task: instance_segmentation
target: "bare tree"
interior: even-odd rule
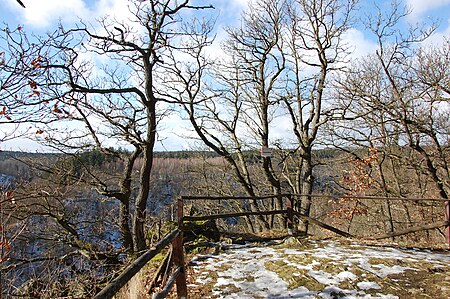
[[[340,81],[338,90],[342,117],[333,124],[333,129],[343,144],[342,148],[354,145],[377,149],[379,157],[375,173],[379,188],[384,196],[433,196],[437,194],[444,199],[448,198],[448,130],[443,127],[448,126],[448,118],[443,117],[443,109],[448,104],[448,92],[445,87],[448,82],[448,77],[443,70],[448,64],[448,41],[441,46],[429,49],[421,44],[425,40],[435,31],[436,25],[409,28],[406,32],[400,29],[399,24],[410,12],[394,2],[391,11],[383,13],[380,8],[375,16],[368,19],[367,26],[377,39],[378,47],[377,52],[353,64],[351,73]],[[389,215],[391,231],[394,225],[389,201],[387,211]],[[411,218],[405,206],[409,223]],[[410,180],[416,176],[415,184]],[[431,188],[430,183],[436,187]]]
[[[146,248],[146,228],[147,206],[151,190],[154,147],[158,137],[159,123],[171,112],[174,101],[168,94],[164,81],[169,68],[184,59],[181,53],[192,49],[182,44],[190,39],[186,23],[187,11],[198,11],[212,7],[208,5],[194,5],[187,1],[131,1],[129,19],[123,21],[104,16],[95,27],[80,23],[77,27],[68,29],[62,26],[44,38],[30,38],[20,29],[3,31],[5,40],[10,48],[22,50],[27,55],[11,56],[4,82],[10,82],[14,76],[22,76],[28,79],[19,82],[14,89],[2,90],[2,98],[9,101],[1,120],[26,124],[34,121],[38,134],[33,134],[33,138],[60,153],[50,163],[32,162],[42,177],[22,190],[21,211],[16,212],[17,221],[28,221],[35,216],[51,223],[52,231],[57,232],[51,239],[42,231],[42,239],[61,245],[61,250],[55,253],[54,260],[70,252],[79,252],[89,258],[108,264],[124,250],[137,253]],[[81,204],[71,200],[77,197],[77,190],[85,195],[89,192],[90,203],[111,211],[100,217],[99,230],[115,224],[119,225],[123,248],[97,246],[101,236],[88,239],[85,227],[91,220],[80,220],[72,214]],[[9,114],[10,110],[16,112],[15,106],[34,99],[33,105],[23,108],[23,117],[34,108],[45,113],[45,118],[21,118]],[[91,153],[98,153],[112,164],[101,166],[93,164],[84,158]],[[111,198],[120,204],[120,219],[116,220],[115,210],[107,207]],[[209,35],[211,28],[198,25],[196,37]],[[115,170],[106,168],[119,163]],[[109,257],[101,254],[106,247]],[[29,74],[23,72],[30,69]]]
[[[351,24],[351,15],[356,6],[356,1],[260,1],[249,6],[249,10],[242,15],[242,26],[234,28],[227,28],[228,38],[223,45],[223,49],[227,56],[227,63],[216,66],[217,71],[212,73],[214,80],[209,82],[210,89],[194,98],[189,96],[183,105],[196,132],[203,142],[226,160],[232,167],[237,182],[242,186],[246,194],[252,196],[269,192],[276,195],[285,190],[297,193],[311,194],[313,183],[313,165],[312,153],[320,128],[328,119],[323,105],[327,98],[326,84],[330,75],[341,67],[345,59],[346,48],[342,41],[343,35]],[[246,152],[261,148],[278,146],[279,153],[284,153],[275,164],[276,157],[263,157],[261,165],[266,184],[252,174],[248,167],[253,163],[246,158]],[[275,139],[275,122],[283,117],[289,119],[293,129],[291,133],[296,142]],[[304,212],[309,213],[311,202],[310,197],[304,197]],[[280,198],[273,206],[279,208],[282,204]],[[253,203],[252,209],[258,209],[258,205]]]
[[[330,113],[326,103],[330,94],[327,90],[327,85],[333,73],[342,69],[344,64],[347,60],[348,49],[343,40],[343,36],[352,24],[352,15],[356,8],[357,1],[340,1],[331,0],[327,1],[292,1],[297,4],[290,9],[289,49],[291,65],[288,85],[290,91],[283,99],[292,121],[294,134],[298,143],[297,147],[300,157],[300,161],[293,177],[289,178],[289,183],[298,194],[311,194],[313,190],[314,179],[313,172],[314,165],[312,151],[317,140],[320,129],[329,119]],[[311,198],[307,196],[302,199],[302,211],[308,215],[311,208]]]
[[[229,38],[222,44],[228,60],[215,65],[216,71],[209,72],[213,79],[203,83],[197,76],[195,82],[204,84],[203,88],[199,86],[200,93],[194,94],[186,93],[182,105],[199,139],[207,146],[225,159],[231,167],[236,181],[243,188],[241,192],[249,196],[256,196],[265,191],[256,189],[255,179],[249,171],[249,161],[246,160],[245,153],[256,148],[269,146],[269,127],[273,117],[273,107],[276,101],[276,92],[278,81],[285,65],[282,49],[281,33],[283,18],[284,1],[261,1],[251,6],[249,11],[242,15],[242,26],[238,28],[226,28]],[[264,172],[269,183],[276,193],[280,193],[280,184],[274,173],[271,158],[264,158],[263,163]],[[269,223],[261,216],[258,223],[263,227],[269,228]],[[256,201],[251,201],[251,208],[258,211],[259,207]],[[181,81],[190,82],[189,78],[184,77]]]
[[[131,192],[130,187],[134,162],[138,156],[142,154],[143,159],[139,173],[138,193],[133,203],[134,211],[132,222],[132,244],[135,251],[139,251],[145,248],[145,235],[144,228],[146,206],[150,188],[150,178],[153,161],[153,152],[157,137],[157,125],[168,111],[159,103],[171,101],[163,96],[167,93],[159,88],[167,63],[176,57],[168,55],[178,48],[178,39],[183,36],[181,11],[191,9],[205,9],[211,6],[193,6],[187,1],[178,2],[169,0],[130,4],[131,21],[121,22],[104,17],[100,22],[101,29],[95,30],[83,24],[78,28],[66,30],[62,27],[51,36],[51,48],[59,53],[58,59],[47,59],[44,66],[47,71],[47,83],[44,89],[54,94],[57,101],[52,107],[56,119],[70,121],[65,134],[61,133],[61,120],[56,127],[43,128],[49,142],[53,143],[55,148],[67,151],[90,148],[100,150],[108,154],[116,154],[107,140],[114,140],[132,148],[132,154],[126,156],[127,164],[117,187],[111,186],[92,175],[92,183],[97,185],[101,194],[116,198],[122,203],[122,228],[127,247],[132,245],[127,226]],[[84,59],[82,54],[107,61],[102,67],[98,67],[98,60],[94,63]],[[82,131],[79,126],[73,128],[72,122],[82,124]]]
[[[20,0],[16,0],[18,3],[20,5],[24,8],[26,8],[22,1]]]

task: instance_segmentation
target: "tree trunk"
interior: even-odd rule
[[[131,188],[132,174],[136,159],[138,158],[141,152],[140,148],[136,148],[134,152],[128,158],[124,171],[123,175],[123,179],[121,183],[121,190],[119,194],[116,198],[120,201],[120,211],[119,228],[123,245],[123,247],[128,251],[134,250],[132,233],[130,227],[130,208]]]
[[[144,250],[146,247],[146,240],[144,227],[146,216],[146,208],[150,190],[150,180],[153,163],[153,152],[156,136],[156,116],[155,109],[156,103],[153,101],[147,104],[147,119],[148,123],[147,128],[147,141],[143,149],[143,159],[139,181],[140,187],[139,193],[136,199],[135,212],[133,219],[133,235],[134,251],[137,252]]]
[[[302,168],[303,172],[302,177],[301,188],[302,200],[301,198],[302,213],[307,216],[310,217],[311,208],[312,204],[312,200],[311,196],[307,196],[312,194],[313,188],[313,181],[314,181],[312,172],[313,170],[311,153],[309,148],[309,152],[305,153],[302,158]],[[305,233],[308,233],[309,221],[305,219],[304,224]]]
[[[381,187],[383,194],[383,196],[387,198],[389,197],[388,187],[387,184],[382,164],[384,162],[385,158],[385,153],[382,153],[383,156],[382,156],[381,160],[377,160],[378,172],[381,182]],[[388,214],[389,230],[390,233],[394,232],[394,225],[392,213],[391,201],[388,199],[386,201],[386,206]],[[392,237],[392,241],[394,241],[394,237]]]
[[[146,207],[150,189],[150,177],[152,165],[152,149],[147,144],[146,147],[143,152],[144,152],[143,163],[141,168],[140,181],[140,188],[139,193],[136,200],[135,212],[133,218],[133,235],[134,251],[138,252],[145,249],[146,245],[145,239],[144,226],[146,215]]]
[[[133,241],[131,232],[130,227],[130,214],[129,199],[127,199],[126,202],[120,202],[120,226],[119,228],[123,245],[123,246],[127,251],[129,250],[133,250]]]

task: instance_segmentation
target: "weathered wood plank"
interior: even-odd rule
[[[160,292],[156,293],[153,294],[152,299],[162,299],[166,297],[172,288],[179,274],[181,273],[182,269],[181,267],[178,267],[168,281],[164,288]]]
[[[338,229],[334,227],[317,220],[310,217],[304,214],[300,213],[296,211],[293,211],[294,214],[302,219],[306,220],[313,224],[321,227],[325,229],[333,232],[339,235],[349,238],[354,238],[354,236],[348,233]]]
[[[364,196],[339,196],[320,194],[281,194],[279,195],[270,195],[258,197],[240,196],[242,197],[225,196],[221,197],[217,196],[181,196],[185,200],[251,200],[255,199],[255,200],[275,198],[280,196],[283,197],[291,196],[294,197],[305,197],[305,196],[313,198],[346,199],[356,199],[379,200],[387,200],[410,201],[418,202],[421,201],[428,201],[445,202],[449,199],[441,198],[414,198],[392,197]]]
[[[268,215],[283,214],[287,214],[289,210],[272,210],[274,211],[245,212],[235,213],[223,214],[219,214],[203,216],[185,216],[184,215],[183,220],[190,221],[196,221],[209,220],[225,218],[233,217],[237,217],[255,215]]]
[[[404,235],[415,232],[434,229],[441,227],[443,227],[448,225],[450,224],[446,221],[440,221],[440,222],[412,227],[394,232],[386,233],[388,234],[383,234],[376,236],[369,237],[366,239],[373,240],[377,240],[394,237]]]
[[[179,272],[176,276],[177,294],[177,298],[181,299],[182,298],[187,298],[187,292],[188,294],[185,269],[184,254],[184,243],[183,245],[184,231],[183,217],[184,215],[183,201],[180,197],[177,202],[178,208],[177,212],[178,224],[179,229],[180,233],[173,241],[172,247],[173,249],[173,262],[176,268],[181,270]]]
[[[104,288],[93,298],[95,299],[108,299],[113,297],[133,276],[141,270],[143,266],[160,252],[164,248],[172,242],[178,235],[180,233],[178,229],[176,229],[166,236],[158,243],[153,247],[144,253],[134,261],[130,265],[126,267],[122,273]]]

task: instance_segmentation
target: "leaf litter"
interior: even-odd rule
[[[341,298],[430,298],[437,299],[450,297],[450,251],[435,252],[430,250],[363,245],[346,241],[332,240],[315,241],[307,240],[296,244],[287,243],[276,245],[263,244],[229,245],[223,253],[196,256],[191,262],[189,271],[193,272],[190,287],[190,298],[320,298],[326,299]]]

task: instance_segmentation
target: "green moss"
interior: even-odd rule
[[[290,241],[288,242],[284,242],[280,244],[273,246],[273,248],[280,249],[290,249],[307,250],[311,250],[316,248],[316,246],[311,242],[305,239],[300,239],[296,238],[297,242]]]
[[[151,261],[155,263],[158,263],[162,261],[163,259],[164,261],[165,255],[166,254],[158,253],[159,254],[155,255]]]
[[[211,220],[196,220],[190,221],[192,220],[187,221],[189,220],[185,220],[184,219],[183,224],[186,225],[202,226],[204,225],[209,221]]]
[[[148,240],[151,240],[156,243],[158,240],[158,238],[162,238],[163,237],[177,228],[178,228],[178,223],[175,221],[165,221],[160,224],[161,225],[154,226],[154,229],[148,231],[148,235],[147,236]]]
[[[216,290],[220,290],[221,292],[221,299],[223,296],[235,294],[242,290],[236,286],[232,284],[229,285],[223,286],[220,287],[222,288],[214,288],[213,291]]]
[[[319,258],[313,255],[314,254],[304,253],[306,254],[298,255],[288,255],[282,256],[291,262],[292,263],[305,266],[308,265],[312,265],[312,269],[314,270],[318,270],[322,269],[322,266],[325,265],[329,264],[333,262],[331,259],[323,258]],[[313,262],[315,261],[316,263]]]
[[[358,260],[351,258],[352,253],[360,254],[362,249],[367,249],[367,247],[358,248],[352,245],[343,244],[341,248],[346,248],[347,262],[339,261],[324,257],[315,257],[316,248],[327,245],[326,241],[322,243],[304,244],[300,243],[294,246],[308,248],[314,250],[300,254],[289,255],[285,253],[284,248],[294,248],[290,246],[282,245],[276,246],[281,254],[275,259],[267,259],[264,264],[266,269],[275,273],[288,284],[290,290],[298,288],[303,286],[311,291],[321,291],[327,286],[320,283],[310,275],[311,270],[316,271],[322,271],[328,273],[332,278],[345,271],[351,272],[355,275],[354,279],[343,279],[337,286],[344,290],[361,290],[357,283],[364,282],[372,282],[378,285],[380,289],[363,289],[364,293],[378,298],[381,294],[390,294],[402,298],[410,298],[414,299],[425,298],[450,298],[450,267],[443,262],[423,261],[417,261],[413,259],[395,258],[385,258],[374,256],[367,258],[367,263],[371,265],[373,271],[365,270]],[[385,277],[376,274],[381,265],[388,267],[400,266],[408,268],[401,273],[389,275]],[[212,287],[216,284],[217,278],[212,282],[208,282],[212,286],[209,290],[215,289],[228,295],[236,287],[232,284],[218,287]],[[237,281],[254,281],[256,277],[250,276]],[[220,271],[226,270],[233,265],[223,264]],[[259,248],[249,250],[254,253],[260,253]],[[338,297],[346,294],[333,294]]]
[[[274,261],[267,261],[264,265],[267,270],[274,272],[282,279],[287,283],[290,290],[303,286],[311,291],[315,291],[322,290],[324,286],[306,274],[310,270],[299,269],[296,267],[288,265],[285,261],[281,260],[276,260]]]

